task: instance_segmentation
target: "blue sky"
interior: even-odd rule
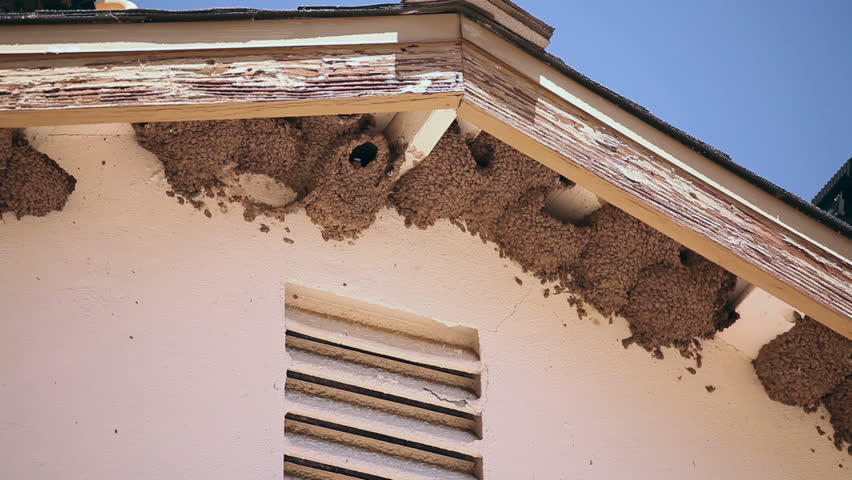
[[[557,28],[549,50],[597,81],[645,106],[663,119],[730,154],[735,161],[809,201],[852,152],[852,0],[583,0],[518,0],[514,1]],[[358,5],[374,3],[369,0],[135,0],[140,8],[186,9],[225,6],[288,9],[301,5]]]

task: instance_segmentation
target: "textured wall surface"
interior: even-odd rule
[[[283,288],[288,281],[478,329],[486,369],[484,439],[477,448],[485,458],[485,479],[740,478],[757,479],[848,478],[851,461],[814,428],[832,431],[828,421],[768,399],[748,358],[719,340],[705,343],[703,367],[691,374],[695,361],[672,354],[656,361],[636,345],[625,350],[620,341],[631,333],[620,318],[610,325],[595,313],[581,320],[563,295],[544,296],[541,284],[479,240],[442,220],[431,230],[408,229],[393,209],[385,209],[356,243],[327,242],[303,212],[287,216],[285,224],[266,221],[268,232],[245,220],[236,207],[207,217],[169,197],[160,162],[136,144],[129,124],[32,129],[27,132],[34,147],[48,154],[79,181],[63,211],[18,220],[6,213],[0,231],[0,478],[52,479],[281,479],[283,447],[284,375],[289,361],[284,351]]]

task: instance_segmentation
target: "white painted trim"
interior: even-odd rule
[[[404,174],[429,155],[456,118],[456,109],[445,109],[441,110],[404,112],[397,114],[385,131],[387,137],[391,143],[400,149],[404,149],[404,160],[400,168],[400,175]]]

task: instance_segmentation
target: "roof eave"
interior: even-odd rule
[[[225,22],[194,29],[187,23],[151,28],[148,22],[172,22],[183,13],[140,11],[112,12],[118,19],[145,17],[144,25],[79,29],[69,24],[62,44],[39,43],[37,25],[0,28],[0,43],[17,46],[19,53],[0,54],[0,67],[8,73],[0,77],[12,95],[0,100],[0,126],[176,120],[459,108],[458,114],[692,249],[793,305],[848,337],[852,337],[852,300],[843,297],[852,279],[849,233],[797,204],[778,200],[778,193],[733,167],[728,157],[656,118],[644,109],[588,79],[463,1],[435,4],[286,12],[279,21],[287,25],[253,22],[259,28],[246,30],[246,22]],[[256,67],[294,84],[290,89],[273,89],[231,68],[248,60],[262,62]],[[193,88],[175,88],[163,97],[163,86],[181,82],[186,75]],[[183,41],[180,45],[162,43],[167,30]],[[139,89],[104,97],[105,91],[124,86]],[[358,81],[359,75],[374,79],[381,71],[386,82]],[[29,30],[32,48],[43,52],[22,50]],[[176,79],[172,66],[178,58],[182,67]],[[230,81],[241,82],[238,89],[223,88]],[[303,68],[306,64],[316,65],[317,71]],[[0,22],[12,23],[7,15]]]

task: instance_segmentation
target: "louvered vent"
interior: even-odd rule
[[[291,360],[285,388],[286,397],[284,478],[334,480],[471,480],[481,478],[481,457],[476,453],[477,442],[481,437],[481,368],[476,331],[465,327],[449,327],[427,319],[289,284],[286,299],[286,348]]]

